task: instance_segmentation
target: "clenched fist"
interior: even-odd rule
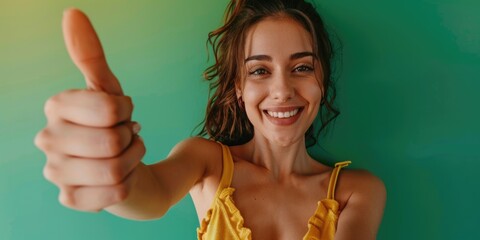
[[[136,171],[145,153],[145,146],[137,134],[140,129],[139,124],[131,121],[133,107],[131,98],[124,95],[120,84],[108,66],[99,40],[89,20],[80,10],[70,9],[64,12],[63,23],[63,30],[66,46],[72,60],[85,77],[87,89],[64,91],[48,99],[45,105],[45,112],[47,120],[47,126],[38,133],[35,139],[35,143],[46,155],[47,160],[44,170],[44,177],[60,188],[59,201],[67,207],[83,211],[97,211],[121,202],[126,199],[136,178]]]

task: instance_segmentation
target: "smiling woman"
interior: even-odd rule
[[[225,15],[225,25],[209,34],[209,40],[215,53],[216,63],[205,71],[205,79],[213,81],[210,88],[216,90],[207,107],[207,113],[205,125],[201,133],[230,144],[241,144],[251,139],[253,129],[244,111],[238,107],[237,100],[241,100],[237,91],[243,82],[238,79],[246,79],[248,72],[244,65],[247,61],[256,60],[272,58],[267,56],[248,56],[246,49],[251,42],[251,36],[246,36],[247,31],[259,21],[269,16],[279,18],[285,17],[299,24],[308,32],[308,36],[303,36],[309,45],[311,52],[294,53],[291,58],[298,58],[305,55],[311,55],[313,63],[320,63],[319,70],[322,74],[317,77],[320,82],[323,92],[322,105],[323,111],[319,111],[321,123],[319,131],[323,130],[330,122],[338,116],[339,112],[332,104],[337,94],[331,76],[331,61],[333,57],[333,50],[321,17],[311,5],[303,1],[292,3],[277,1],[231,1]],[[315,144],[316,138],[311,126],[306,133],[306,138]],[[287,40],[299,32],[289,34],[283,34],[282,39]],[[230,124],[224,121],[224,117],[228,117],[237,124]],[[271,43],[269,38],[263,44],[267,46]],[[287,7],[288,4],[297,6],[293,7]],[[223,101],[214,101],[221,98]],[[245,8],[244,4],[250,6]]]
[[[76,8],[65,11],[63,28],[65,41],[72,60],[85,76],[88,90],[68,90],[50,98],[45,106],[48,124],[36,137],[35,144],[47,154],[47,163],[44,169],[44,176],[60,188],[60,202],[65,206],[82,211],[96,211],[104,209],[115,215],[131,219],[158,219],[189,192],[192,197],[201,224],[197,231],[200,239],[375,239],[382,216],[385,203],[385,189],[382,181],[366,171],[350,170],[339,172],[351,162],[339,162],[332,168],[311,157],[306,151],[306,138],[312,135],[312,123],[323,107],[327,114],[321,118],[324,128],[339,112],[332,107],[335,94],[330,75],[331,46],[319,15],[311,5],[303,1],[275,0],[232,1],[227,9],[224,25],[209,35],[217,62],[204,72],[214,92],[208,104],[204,126],[200,134],[208,138],[195,137],[180,142],[163,161],[150,165],[141,162],[145,152],[145,144],[139,136],[140,125],[132,120],[133,105],[130,97],[125,96],[120,84],[107,65],[101,45],[87,17]]]
[[[315,53],[313,54],[311,35],[297,22],[285,16],[266,18],[255,25],[248,31],[245,51],[247,76],[244,81],[242,88],[237,90],[237,96],[243,99],[248,118],[254,127],[254,132],[258,133],[254,137],[266,136],[271,141],[281,146],[287,146],[304,138],[304,134],[311,125],[317,114],[320,107],[320,102],[323,96],[322,90],[323,76],[322,70]]]

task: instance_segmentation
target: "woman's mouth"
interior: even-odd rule
[[[269,116],[276,118],[287,118],[295,116],[299,112],[300,108],[295,109],[290,111],[284,111],[280,112],[276,111],[266,111]]]
[[[283,109],[279,109],[265,110],[263,111],[269,121],[276,125],[287,126],[285,125],[290,125],[296,122],[299,118],[301,114],[299,114],[303,111],[304,107],[299,107],[295,108]]]

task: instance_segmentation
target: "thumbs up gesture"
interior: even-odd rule
[[[71,208],[84,211],[97,211],[121,202],[127,198],[131,187],[134,183],[137,168],[145,152],[145,146],[137,134],[140,128],[139,124],[131,121],[133,106],[130,97],[124,95],[120,83],[110,70],[98,38],[89,20],[80,10],[70,9],[64,12],[63,23],[63,30],[66,47],[73,62],[85,77],[87,89],[64,91],[48,99],[45,105],[45,112],[47,120],[47,126],[38,133],[35,139],[35,143],[46,155],[47,160],[44,169],[44,177],[60,188],[59,201],[64,205]]]

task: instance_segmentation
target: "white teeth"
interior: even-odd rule
[[[284,112],[279,112],[267,111],[270,116],[277,118],[287,118],[295,116],[298,113],[299,109],[295,109],[295,110]]]

